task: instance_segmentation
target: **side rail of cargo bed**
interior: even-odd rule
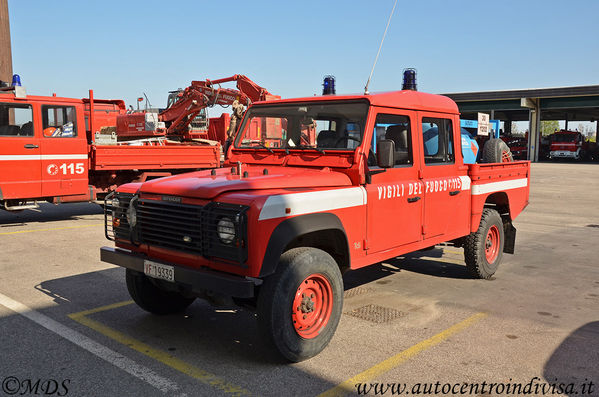
[[[95,171],[116,170],[129,170],[133,169],[142,170],[215,168],[220,166],[221,154],[220,145],[213,146],[209,145],[183,145],[149,146],[110,146],[92,145],[90,149],[90,169]]]
[[[509,221],[514,220],[528,204],[529,200],[530,178],[530,161],[516,161],[514,162],[468,165],[471,182],[471,198],[472,212],[471,231],[475,232],[479,224],[484,206],[495,206],[503,216],[509,217]]]

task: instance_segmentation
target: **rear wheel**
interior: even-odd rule
[[[500,139],[496,138],[490,138],[485,144],[483,148],[483,152],[482,157],[484,163],[501,163],[510,162],[514,161],[513,156],[510,149],[504,141]]]
[[[314,356],[321,352],[330,342],[340,320],[343,300],[343,286],[342,277],[336,262],[327,252],[315,248],[301,247],[286,251],[281,257],[275,274],[265,279],[259,294],[257,308],[259,325],[263,333],[282,356],[291,361],[298,362]]]
[[[492,209],[484,209],[478,230],[465,238],[464,249],[466,265],[471,274],[476,278],[489,279],[496,271],[498,266],[501,261],[505,242],[503,224],[502,220],[498,212]]]
[[[196,299],[192,297],[186,297],[175,291],[166,291],[160,288],[156,285],[145,275],[139,272],[130,269],[126,269],[126,280],[127,288],[132,298],[138,306],[151,313],[160,315],[176,313],[182,311],[190,305]]]

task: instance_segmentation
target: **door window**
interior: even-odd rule
[[[453,133],[452,128],[452,122],[450,119],[436,118],[430,118],[426,117],[422,119],[422,127],[425,164],[441,163],[450,164],[454,163]]]
[[[0,105],[0,136],[7,137],[14,137],[23,136],[25,137],[34,135],[32,113],[32,109],[30,105],[20,104],[12,104],[4,103]]]
[[[404,166],[413,164],[410,121],[408,116],[388,114],[378,114],[376,119],[373,140],[372,151],[369,156],[368,163],[370,167],[378,167],[376,157],[377,143],[383,140],[389,140],[393,141],[395,146],[394,161],[395,166]]]
[[[43,136],[48,138],[65,137],[77,137],[76,122],[76,112],[74,106],[58,106],[42,105]]]

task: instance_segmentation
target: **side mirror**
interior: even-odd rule
[[[390,168],[394,166],[395,161],[394,157],[395,151],[395,141],[385,139],[377,142],[377,158],[378,166],[382,168]]]

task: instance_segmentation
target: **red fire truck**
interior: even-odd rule
[[[578,160],[585,160],[590,152],[589,144],[581,133],[577,131],[561,130],[550,135],[550,158],[554,160],[564,158]]]
[[[219,80],[194,81],[163,111],[154,110],[128,112],[122,100],[95,100],[91,89],[89,98],[80,99],[26,95],[23,87],[0,88],[0,205],[7,210],[19,210],[36,207],[39,200],[57,203],[100,200],[120,184],[176,174],[186,171],[219,167],[221,163],[221,146],[225,141],[231,119],[228,114],[212,119],[208,129],[201,131],[188,128],[197,115],[208,106],[233,104],[236,100],[244,105],[270,97],[270,93],[244,76],[237,75]],[[236,81],[238,90],[219,87],[221,82]]]
[[[530,163],[526,161],[467,164],[463,162],[458,106],[448,97],[405,90],[379,94],[312,97],[252,103],[229,150],[226,167],[120,186],[106,201],[106,234],[117,246],[101,248],[101,260],[126,268],[126,285],[137,305],[155,315],[182,311],[198,297],[233,297],[238,303],[255,307],[260,328],[282,356],[296,362],[317,355],[330,341],[341,317],[343,300],[342,273],[448,241],[464,249],[466,265],[474,277],[489,279],[496,271],[504,253],[514,253],[516,231],[512,223],[529,202]],[[496,149],[506,146],[497,138],[485,143]],[[502,161],[501,150],[485,150],[486,154],[497,152],[494,158]],[[254,135],[252,125],[260,126],[261,134]]]

